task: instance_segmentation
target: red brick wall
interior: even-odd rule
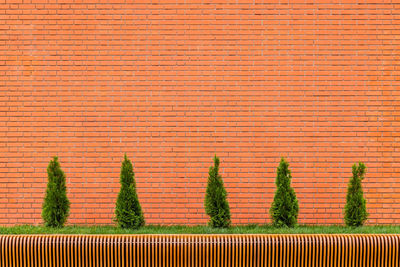
[[[342,224],[345,195],[352,164],[359,161],[367,163],[368,171],[364,184],[371,224],[400,224],[400,111],[399,107],[400,93],[400,1],[327,1],[274,1],[219,1],[124,1],[94,0],[70,1],[2,0],[0,7],[0,225],[41,224],[40,214],[47,178],[45,168],[53,155],[58,155],[67,177],[69,199],[72,203],[69,224],[112,224],[114,204],[119,187],[119,169],[125,151],[133,161],[140,200],[148,223],[167,224],[204,224],[208,220],[202,208],[208,170],[215,152],[221,159],[221,171],[227,188],[234,224],[270,223],[268,212],[273,197],[276,168],[282,155],[291,163],[294,185],[300,204],[299,224]]]

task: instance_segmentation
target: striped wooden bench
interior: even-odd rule
[[[202,266],[320,266],[399,266],[400,235],[348,235],[344,234],[324,235],[243,235],[4,235],[0,236],[0,266],[83,266]]]

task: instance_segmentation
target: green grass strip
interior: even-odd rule
[[[121,229],[114,226],[68,226],[59,229],[55,228],[49,228],[42,226],[21,225],[10,227],[0,227],[0,234],[395,234],[400,233],[400,225],[390,226],[391,225],[373,226],[366,226],[354,228],[343,226],[306,226],[302,225],[292,228],[275,228],[270,225],[252,225],[236,226],[226,229],[214,229],[207,226],[169,226],[149,225],[136,230]]]

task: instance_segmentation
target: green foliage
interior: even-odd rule
[[[58,157],[54,157],[50,162],[47,168],[48,178],[46,193],[43,205],[42,213],[42,217],[44,221],[46,226],[51,227],[56,227],[58,228],[63,227],[67,219],[69,212],[70,203],[67,197],[66,192],[66,178],[64,173],[62,170],[58,161]]]
[[[218,157],[214,156],[214,166],[209,167],[209,174],[207,187],[205,199],[205,208],[206,214],[210,216],[209,225],[215,228],[225,228],[229,227],[231,223],[230,214],[230,210],[229,205],[227,199],[227,193],[224,187],[223,181],[221,175],[218,174],[219,169],[219,165],[220,161]]]
[[[132,164],[125,154],[124,160],[122,163],[120,175],[120,182],[121,186],[119,194],[117,199],[115,213],[116,217],[115,220],[120,228],[137,229],[145,224],[144,216],[141,208],[136,190],[136,184],[134,179],[134,175],[133,168]]]
[[[289,169],[289,163],[282,157],[278,168],[277,169],[277,176],[276,183],[277,189],[275,193],[274,200],[270,209],[270,213],[272,217],[273,225],[276,227],[281,227],[285,226],[290,227],[294,227],[297,223],[298,213],[299,209],[298,202],[294,189],[290,186],[291,180],[291,172]]]
[[[361,161],[358,166],[355,163],[352,167],[352,173],[353,175],[349,183],[348,188],[346,199],[345,212],[345,222],[347,226],[357,227],[363,225],[367,218],[368,214],[366,208],[366,201],[363,195],[362,185],[362,181],[366,172],[366,166]]]

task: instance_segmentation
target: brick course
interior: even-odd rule
[[[47,179],[46,168],[52,156],[57,155],[66,174],[71,207],[70,224],[111,224],[119,182],[119,170],[125,151],[133,162],[139,195],[147,223],[168,224],[204,224],[207,220],[203,207],[208,168],[215,153],[221,158],[221,170],[227,190],[234,224],[270,223],[268,212],[273,196],[276,171],[281,155],[287,157],[292,169],[293,182],[300,204],[299,224],[342,224],[346,190],[353,162],[364,161],[369,169],[364,184],[370,224],[400,224],[400,108],[400,65],[400,0],[333,1],[329,0],[303,1],[223,1],[168,0],[151,1],[89,0],[82,1],[2,0],[0,8],[0,225],[41,224],[40,214]]]

